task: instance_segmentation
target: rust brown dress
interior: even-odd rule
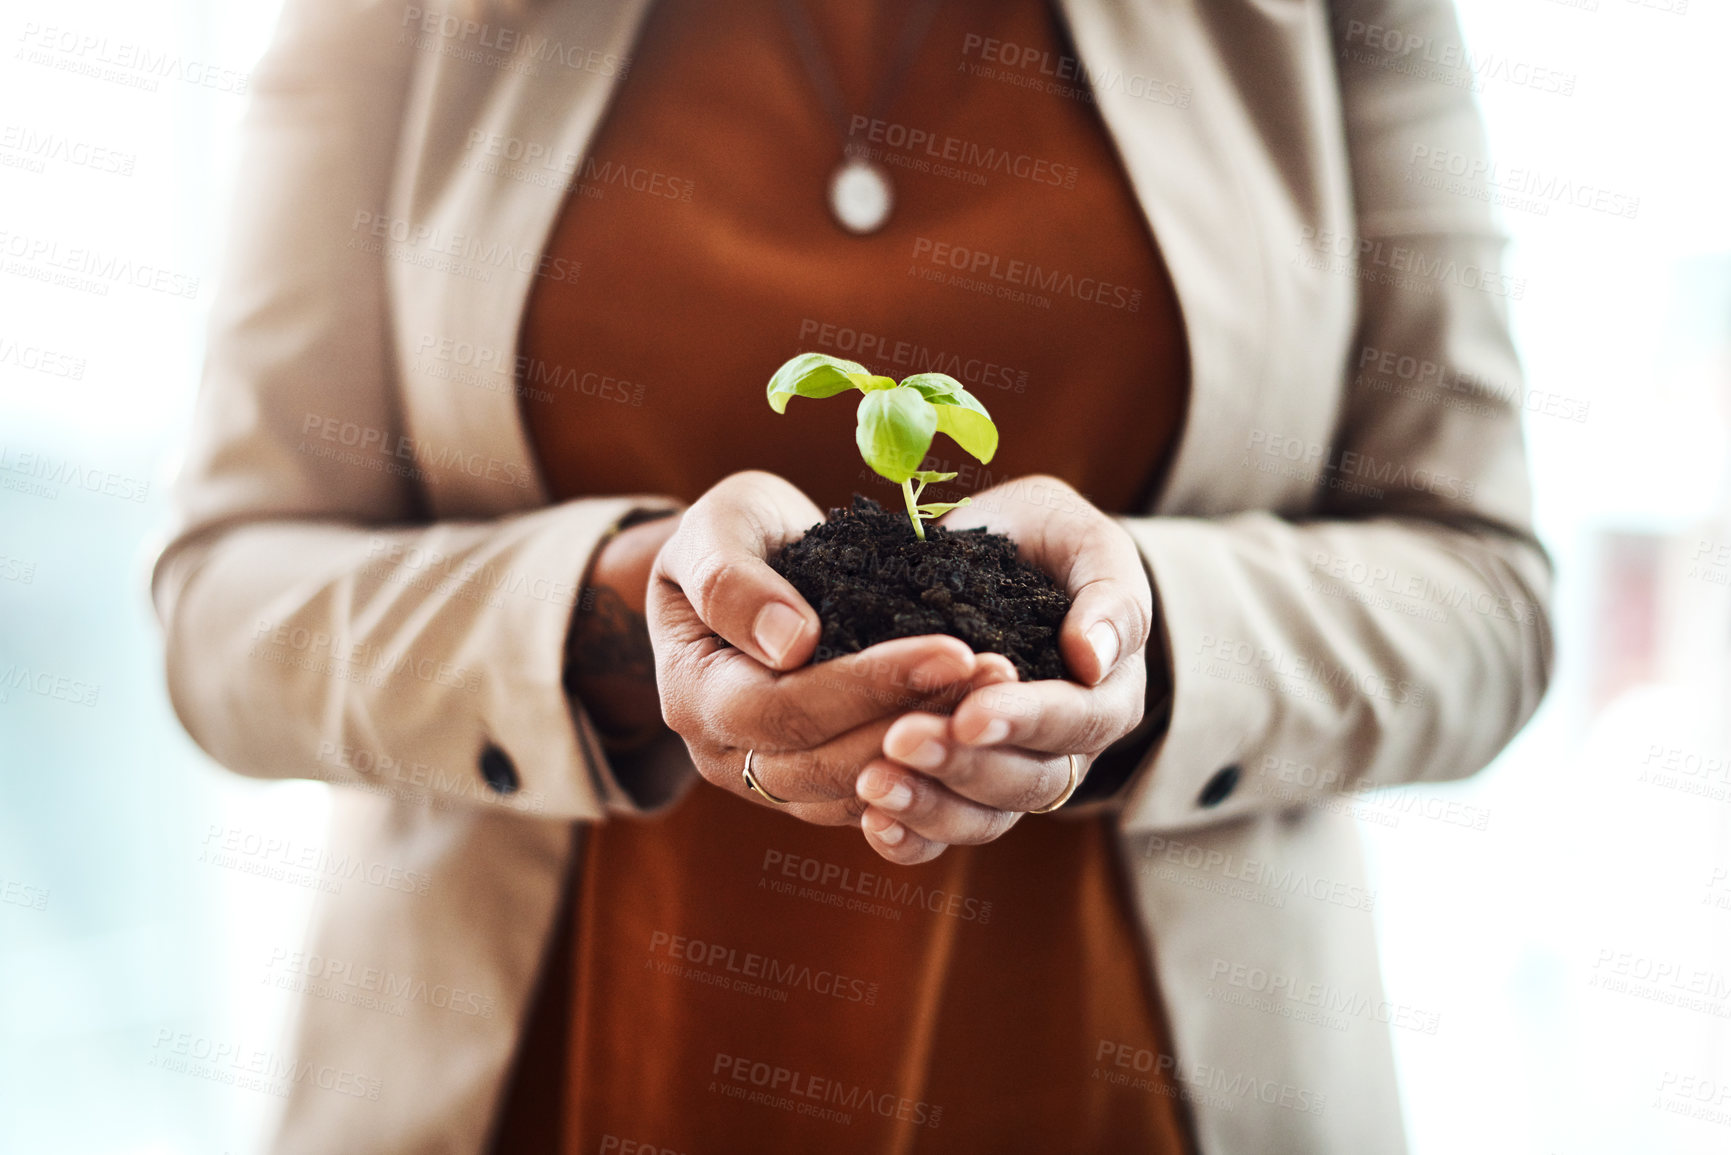
[[[1072,50],[1046,0],[958,0],[943,6],[884,121],[851,136],[893,173],[898,203],[884,230],[850,237],[828,215],[825,185],[844,144],[813,90],[774,0],[662,0],[650,15],[632,65],[548,243],[550,253],[582,264],[578,279],[538,285],[526,316],[521,407],[554,497],[654,491],[692,501],[729,472],[754,467],[784,475],[826,508],[858,491],[894,502],[898,492],[865,470],[852,444],[853,403],[797,400],[779,417],[764,402],[766,377],[790,354],[811,349],[851,357],[884,374],[948,371],[982,399],[1002,432],[999,457],[933,493],[940,500],[1034,471],[1061,475],[1107,511],[1135,511],[1152,491],[1183,416],[1187,371],[1178,310],[1158,253],[1096,112],[1059,74]],[[1184,1103],[1169,1079],[1118,1061],[1139,1051],[1171,1052],[1107,818],[1028,817],[1000,840],[909,869],[880,860],[855,828],[814,828],[699,781],[665,813],[592,827],[504,1106],[498,1151],[647,1152],[1187,1152]],[[862,108],[911,4],[805,0],[849,104]],[[986,40],[1017,44],[1016,67],[981,64]],[[962,469],[962,453],[940,436],[929,468]]]

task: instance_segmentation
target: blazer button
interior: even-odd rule
[[[1219,770],[1211,777],[1200,794],[1199,805],[1205,808],[1217,806],[1232,794],[1240,780],[1240,766],[1232,765]]]
[[[480,771],[488,787],[500,794],[512,794],[518,790],[520,783],[516,769],[510,757],[497,745],[489,743],[478,758]]]

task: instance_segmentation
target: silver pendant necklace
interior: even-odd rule
[[[856,236],[876,233],[888,222],[895,205],[894,185],[887,168],[865,157],[849,154],[850,121],[840,88],[819,43],[817,33],[798,0],[781,0],[781,9],[797,43],[802,61],[815,89],[841,136],[843,158],[832,172],[827,192],[830,212],[840,226]],[[880,120],[900,88],[936,13],[937,0],[922,0],[902,30],[891,65],[882,74],[867,115],[868,123]]]

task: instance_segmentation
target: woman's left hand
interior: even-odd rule
[[[1144,654],[1152,626],[1153,594],[1138,548],[1124,529],[1065,482],[1048,476],[1028,476],[985,490],[941,521],[950,530],[982,526],[1013,538],[1020,556],[1053,577],[1074,600],[1059,635],[1060,652],[1072,679],[1000,683],[972,691],[949,716],[914,711],[898,719],[884,735],[883,755],[866,766],[855,783],[859,798],[869,806],[861,820],[868,842],[884,858],[906,865],[931,860],[951,844],[976,844],[996,838],[1025,812],[1045,808],[1064,795],[1071,778],[1067,754],[1080,755],[1083,774],[1093,757],[1135,728],[1142,718],[1147,673]],[[939,805],[957,798],[973,805]]]

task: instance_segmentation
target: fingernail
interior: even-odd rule
[[[942,766],[947,755],[945,748],[941,743],[928,738],[909,754],[897,759],[917,769],[929,771],[935,770]]]
[[[898,812],[906,809],[912,801],[912,791],[901,777],[875,767],[863,773],[857,786],[860,796],[879,808]]]
[[[978,735],[973,739],[971,744],[979,746],[993,745],[1003,741],[1009,733],[1009,723],[1002,718],[992,718]]]
[[[1120,643],[1117,630],[1109,621],[1102,620],[1096,623],[1087,630],[1085,636],[1088,643],[1096,655],[1102,678],[1108,673],[1116,663],[1120,650]]]
[[[902,841],[905,835],[905,829],[900,823],[890,820],[887,825],[879,829],[873,829],[872,834],[879,841],[888,846],[896,846]]]
[[[802,616],[791,607],[783,603],[771,601],[758,614],[753,627],[753,639],[773,664],[779,665],[799,635],[804,623]]]

